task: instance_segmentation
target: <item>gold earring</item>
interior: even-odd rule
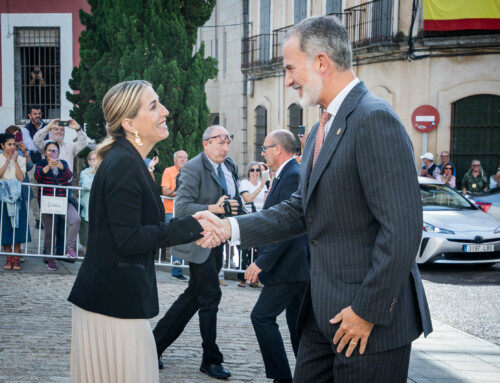
[[[137,129],[135,132],[135,143],[136,141],[137,145],[142,146],[143,144],[143,142],[142,142],[140,137],[139,136]]]

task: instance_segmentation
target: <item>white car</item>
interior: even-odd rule
[[[500,261],[500,222],[477,207],[474,203],[451,188],[436,180],[424,177],[419,177],[420,188],[423,208],[423,235],[421,245],[416,258],[417,263],[450,263],[493,264]]]

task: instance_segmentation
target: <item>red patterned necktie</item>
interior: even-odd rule
[[[315,142],[314,152],[312,166],[314,167],[315,163],[320,151],[323,144],[325,131],[325,126],[327,122],[330,118],[331,114],[326,111],[321,116]]]

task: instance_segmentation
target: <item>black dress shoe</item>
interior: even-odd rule
[[[159,356],[158,361],[159,368],[160,370],[164,368],[164,364],[162,358],[162,356]]]
[[[218,379],[226,379],[231,376],[231,373],[221,365],[213,364],[202,364],[200,368],[200,371],[210,376],[211,377]]]

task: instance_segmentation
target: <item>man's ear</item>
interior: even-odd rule
[[[320,72],[320,73],[324,73],[329,67],[331,62],[331,60],[327,55],[326,53],[322,52],[320,52],[316,57],[318,68]]]

